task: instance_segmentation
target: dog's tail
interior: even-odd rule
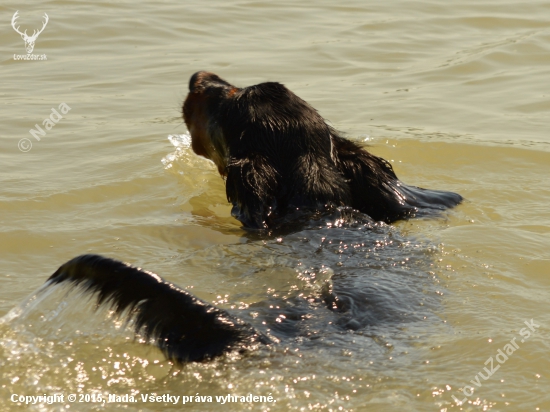
[[[71,260],[61,266],[48,280],[47,286],[60,283],[71,283],[86,292],[97,293],[97,305],[108,304],[120,315],[125,314],[135,320],[135,332],[153,340],[167,358],[180,363],[191,361],[204,361],[232,351],[244,352],[252,349],[260,344],[270,344],[269,338],[257,331],[250,325],[211,305],[195,297],[186,291],[152,273],[122,262],[96,255],[82,255]]]

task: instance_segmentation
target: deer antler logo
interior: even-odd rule
[[[44,13],[45,20],[41,29],[39,30],[34,30],[33,35],[29,37],[26,32],[22,33],[19,29],[19,26],[15,26],[18,15],[18,11],[16,11],[12,18],[11,24],[15,31],[20,34],[25,43],[26,50],[28,54],[32,53],[34,48],[36,39],[46,26],[49,20],[48,14]]]

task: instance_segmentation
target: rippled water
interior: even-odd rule
[[[149,402],[71,403],[75,410],[154,410],[186,407],[195,410],[352,410],[357,411],[550,410],[549,350],[550,142],[548,127],[550,99],[546,84],[550,74],[550,6],[547,2],[346,2],[274,3],[262,2],[20,3],[4,3],[3,35],[0,39],[0,81],[3,106],[0,139],[0,316],[0,409],[22,410],[9,396],[50,394],[211,396],[271,394],[277,402],[220,404],[205,402],[174,406]],[[210,70],[241,87],[268,80],[283,82],[350,138],[368,143],[372,152],[391,161],[400,179],[409,184],[458,192],[468,200],[438,219],[411,220],[375,230],[313,227],[261,239],[243,231],[229,213],[223,182],[210,162],[195,156],[187,147],[180,112],[189,77],[197,70]],[[37,289],[59,265],[76,255],[91,252],[118,258],[151,270],[263,328],[277,330],[282,343],[250,354],[179,368],[164,360],[159,351],[138,341],[104,310],[93,313],[93,302],[60,288],[34,297]],[[15,61],[13,54],[25,54],[24,41],[9,25],[17,9],[22,31],[40,28],[44,11],[50,20],[36,41],[34,53],[48,55],[44,61]],[[319,287],[331,277],[335,294],[364,299],[346,312],[330,312],[319,298]],[[71,108],[39,141],[28,132],[64,103]],[[517,348],[499,365],[497,355],[514,337]],[[277,317],[288,312],[300,314],[287,330]],[[62,410],[66,403],[33,405],[33,410]],[[499,369],[489,378],[483,368],[490,357]],[[33,144],[27,153],[17,149],[22,138]],[[539,325],[526,339],[526,320]]]

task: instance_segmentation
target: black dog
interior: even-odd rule
[[[227,199],[234,204],[232,215],[242,222],[245,227],[266,229],[273,226],[289,215],[322,210],[328,206],[349,206],[366,214],[372,218],[390,223],[396,220],[429,213],[457,205],[463,198],[452,192],[434,191],[405,185],[399,181],[388,162],[371,154],[357,144],[341,137],[312,107],[281,84],[270,82],[239,89],[212,73],[198,72],[191,77],[189,86],[190,92],[183,105],[183,116],[192,138],[192,147],[194,152],[211,160],[216,164],[221,175],[226,177]]]
[[[192,138],[192,148],[196,153],[214,161],[221,175],[225,177],[228,200],[233,203],[233,215],[249,228],[270,229],[298,218],[327,213],[343,205],[354,215],[354,208],[376,220],[389,221],[433,213],[458,204],[462,199],[460,195],[451,192],[433,191],[405,185],[399,181],[388,162],[369,153],[357,144],[339,136],[313,108],[279,83],[266,83],[240,89],[233,86],[212,73],[198,72],[191,77],[189,94],[183,105],[183,115]],[[154,340],[168,358],[181,362],[206,360],[234,350],[249,350],[261,344],[270,344],[270,338],[226,312],[202,301],[156,275],[117,261],[93,255],[84,255],[67,262],[52,275],[47,285],[67,282],[79,285],[86,291],[98,293],[98,304],[110,303],[117,313],[127,313],[135,318],[135,331]],[[331,299],[329,306],[336,307]]]

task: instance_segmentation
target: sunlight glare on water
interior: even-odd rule
[[[464,1],[450,4],[431,0],[383,2],[312,2],[290,3],[255,1],[111,3],[5,2],[1,48],[2,131],[0,137],[0,407],[1,411],[126,410],[132,411],[191,410],[438,411],[550,411],[550,363],[548,359],[550,244],[550,138],[548,131],[550,95],[545,88],[550,74],[550,5],[543,1],[518,2]],[[369,145],[370,152],[389,160],[403,183],[461,193],[465,203],[437,218],[409,220],[386,225],[364,222],[349,226],[337,217],[269,237],[245,231],[231,215],[223,180],[212,162],[195,155],[180,112],[191,75],[200,70],[212,71],[239,88],[267,81],[279,81],[316,108],[329,123],[349,138]],[[140,266],[233,313],[279,339],[279,343],[246,355],[232,355],[204,363],[176,366],[104,308],[96,310],[93,298],[68,289],[37,290],[62,263],[83,253],[98,253]],[[25,44],[9,23],[17,10],[22,31],[40,28],[46,12],[50,21],[37,38],[33,53],[47,56],[47,60],[16,60],[13,55],[26,55]],[[29,131],[44,122],[63,102],[72,108],[38,140]],[[10,397],[65,393],[65,402],[24,405]],[[67,402],[68,394],[118,396],[112,403]],[[272,396],[276,402],[216,402],[216,396]],[[142,401],[150,395],[180,396],[179,403]],[[346,304],[343,311],[326,309],[332,292]],[[181,396],[194,398],[183,405]]]

